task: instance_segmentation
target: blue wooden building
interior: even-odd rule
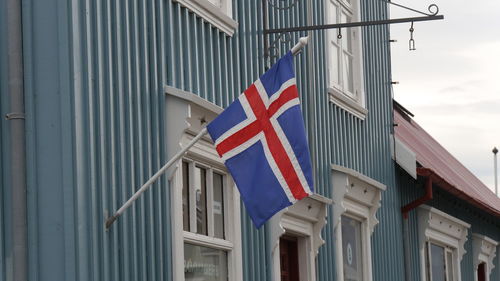
[[[388,26],[355,27],[336,30],[291,33],[280,38],[270,34],[269,43],[278,40],[265,58],[264,24],[271,28],[388,19],[387,2],[371,0],[250,1],[246,0],[172,0],[144,1],[57,0],[29,1],[0,0],[0,104],[2,116],[9,114],[0,124],[0,198],[0,280],[249,280],[406,280],[429,280],[420,263],[417,218],[412,210],[407,227],[410,239],[406,244],[401,207],[420,196],[423,178],[411,179],[391,157],[395,143]],[[175,153],[226,107],[273,62],[292,47],[299,37],[310,35],[309,45],[295,59],[295,69],[314,170],[315,194],[280,213],[259,230],[254,227],[240,202],[235,186],[217,155],[209,138],[202,139],[176,166],[169,171],[106,231],[104,221]],[[458,226],[469,229],[492,244],[499,239],[498,217],[445,190],[428,205],[459,219]],[[474,243],[469,233],[462,262],[461,280],[472,280]],[[12,164],[23,155],[12,151],[15,144],[23,146],[25,183],[20,182]],[[12,110],[12,89],[21,89],[24,113]],[[477,211],[480,222],[469,212],[462,212],[453,207],[454,201]],[[497,258],[492,260],[490,280],[499,280],[499,267]],[[14,123],[24,126],[22,140],[13,138]],[[25,194],[26,207],[19,209],[20,195]],[[412,264],[404,263],[409,255]]]

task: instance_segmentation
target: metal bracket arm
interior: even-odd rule
[[[434,16],[426,16],[418,17],[402,18],[383,20],[356,22],[343,23],[335,24],[319,25],[305,26],[285,28],[271,29],[265,30],[263,31],[265,35],[269,34],[289,32],[307,31],[318,30],[353,27],[368,26],[378,25],[391,24],[411,22],[428,21],[435,20],[440,20],[444,19],[444,15],[436,15]]]

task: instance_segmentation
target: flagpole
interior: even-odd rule
[[[106,224],[106,229],[109,229],[110,227],[119,216],[122,215],[125,210],[144,192],[171,166],[185,154],[189,148],[190,148],[197,142],[207,133],[207,129],[203,128],[190,142],[175,155],[159,170],[137,191],[135,193],[131,198],[127,200],[127,202],[122,205],[115,214],[107,219]]]
[[[129,208],[134,201],[144,192],[171,166],[183,156],[187,151],[190,148],[198,141],[207,133],[207,129],[203,128],[190,142],[175,155],[159,170],[142,186],[140,188],[133,196],[129,199],[110,217],[106,221],[105,225],[108,230],[111,226],[124,211]],[[295,46],[291,50],[292,54],[295,56],[299,54],[303,48],[303,47],[307,45],[309,36],[301,37]]]

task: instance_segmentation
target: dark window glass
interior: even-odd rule
[[[445,252],[443,247],[436,245],[435,245],[431,243],[430,250],[431,259],[432,281],[447,281],[446,279],[446,275]]]
[[[206,235],[208,234],[207,221],[207,213],[206,186],[207,188],[206,181],[206,170],[200,167],[195,166],[194,175],[194,187],[196,199],[196,215],[197,229],[196,233]]]
[[[214,237],[223,239],[225,238],[224,231],[225,230],[224,225],[224,215],[225,209],[224,203],[223,176],[217,173],[213,173],[213,204],[214,228]]]
[[[344,216],[341,217],[342,235],[343,265],[344,273],[344,281],[362,281],[363,279],[362,249],[361,232],[361,222],[357,220]]]
[[[183,230],[186,231],[190,231],[190,221],[189,216],[190,218],[189,207],[189,163],[183,161],[182,166],[183,181],[182,186],[182,197],[183,219]]]

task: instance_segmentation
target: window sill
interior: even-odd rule
[[[328,88],[329,98],[330,101],[358,118],[362,120],[365,120],[368,110],[355,101],[353,100],[341,93],[337,90],[333,88]]]
[[[230,17],[219,8],[215,6],[206,0],[172,0],[179,3],[204,19],[227,34],[227,35],[232,36],[239,24]]]
[[[220,238],[209,237],[204,235],[200,235],[195,233],[184,231],[184,242],[191,243],[193,244],[202,246],[215,248],[223,250],[232,250],[233,248],[233,243],[227,240],[219,239]]]

